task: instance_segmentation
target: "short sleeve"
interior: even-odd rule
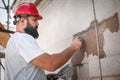
[[[28,63],[34,59],[35,58],[39,56],[44,53],[46,52],[40,48],[35,40],[32,36],[25,36],[22,38],[21,38],[20,42],[21,41],[19,45],[18,44],[18,49],[21,56],[24,58],[27,63]]]

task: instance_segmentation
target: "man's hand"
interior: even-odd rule
[[[74,38],[72,42],[70,47],[71,47],[72,50],[76,50],[75,51],[80,49],[82,45],[82,39],[79,37],[75,37],[77,38]]]

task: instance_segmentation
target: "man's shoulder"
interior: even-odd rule
[[[16,39],[20,38],[18,39],[23,38],[29,38],[33,39],[31,38],[35,39],[33,37],[26,33],[23,33],[17,32],[13,34],[12,37],[13,38],[18,38]]]

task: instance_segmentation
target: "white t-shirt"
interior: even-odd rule
[[[5,80],[47,80],[43,69],[37,66],[31,62],[33,59],[46,52],[42,50],[37,44],[37,43],[34,38],[30,35],[24,33],[20,33],[18,32],[14,34],[13,34],[11,38],[9,39],[6,50],[5,65]]]

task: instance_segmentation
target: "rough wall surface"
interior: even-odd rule
[[[60,51],[67,47],[70,43],[73,37],[71,36],[74,34],[78,32],[81,32],[87,29],[92,21],[93,19],[94,21],[93,9],[92,0],[63,0],[51,0],[51,2],[45,6],[43,10],[41,12],[44,20],[40,21],[40,25],[41,27],[39,28],[40,38],[37,40],[41,47],[51,53]],[[102,60],[102,65],[106,64],[106,66],[108,65],[104,62],[107,62],[107,60],[109,65],[110,56],[111,57],[115,57],[120,55],[120,45],[119,47],[120,39],[120,30],[118,29],[119,30],[115,32],[111,32],[108,27],[108,29],[105,30],[103,34],[104,40],[103,49],[105,52],[106,56],[105,60]],[[110,17],[114,15],[114,13],[118,13],[118,17],[120,20],[120,8],[119,10],[120,5],[120,1],[118,0],[95,0],[95,7],[96,17],[98,21],[99,22]],[[81,68],[77,68],[78,73],[79,77],[78,76],[79,80],[89,80],[94,76],[91,76],[92,73],[95,74],[97,73],[93,73],[94,69],[93,66],[96,66],[94,65],[98,64],[98,60],[93,56],[94,57],[88,57],[90,58],[86,61],[88,62],[87,64],[83,64],[84,66]],[[105,77],[104,80],[113,80],[115,76],[111,76],[113,77]],[[118,74],[120,74],[119,71],[116,78],[116,80],[118,80],[119,79]],[[115,63],[116,67],[119,67],[120,65],[116,65],[120,63]],[[103,66],[105,67],[103,67],[106,71],[108,67]],[[111,60],[114,64],[115,59]],[[89,77],[88,76],[90,77],[86,79],[85,77]],[[94,79],[92,80],[98,80],[96,79],[92,78]],[[95,69],[99,69],[99,67]],[[106,72],[106,76],[108,72]],[[85,67],[85,66],[87,65],[87,67]],[[96,64],[95,62],[96,60]],[[112,72],[114,72],[113,70]],[[38,7],[39,9],[39,6]],[[120,21],[119,22],[120,24]],[[83,75],[85,76],[82,76]]]

